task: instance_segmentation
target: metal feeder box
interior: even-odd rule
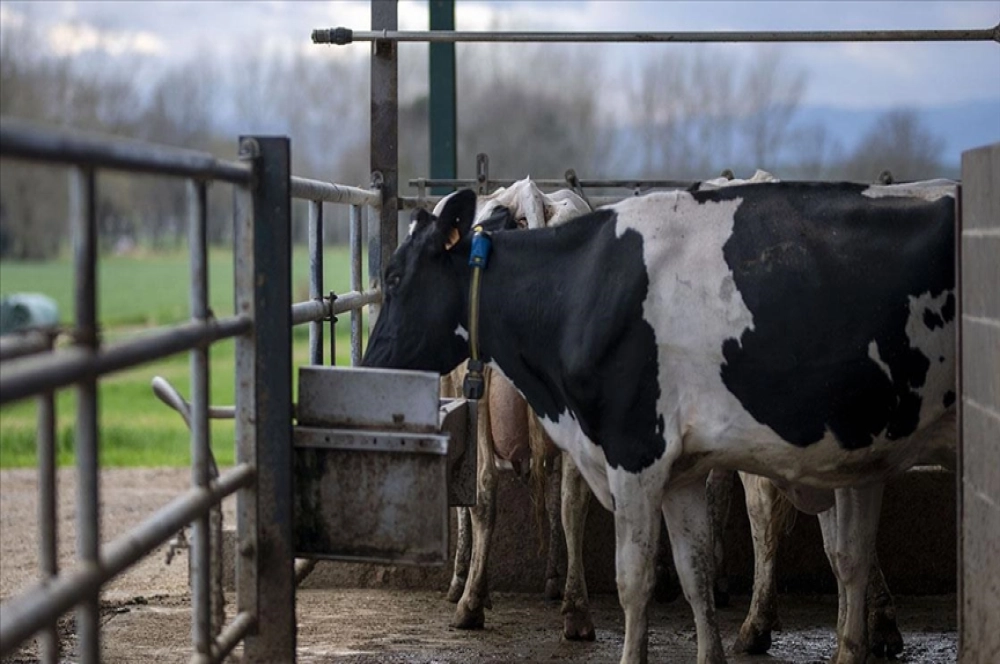
[[[299,368],[297,425],[294,429],[294,463],[295,481],[294,534],[297,557],[401,564],[436,565],[448,562],[449,505],[470,505],[475,503],[476,448],[475,404],[462,399],[439,400],[439,376],[433,373],[391,370],[311,366]]]

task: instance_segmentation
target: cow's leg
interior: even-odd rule
[[[457,529],[457,539],[452,580],[447,595],[447,601],[457,603],[462,596],[464,592],[469,572],[472,544],[472,530],[470,509],[466,507],[457,507],[456,511]]]
[[[470,508],[471,516],[472,549],[468,577],[465,588],[456,608],[453,626],[462,629],[478,629],[483,627],[485,622],[485,608],[492,608],[488,587],[487,574],[488,558],[496,514],[497,469],[494,460],[492,438],[489,422],[489,373],[485,377],[486,392],[478,404],[477,452],[479,461],[477,471],[477,504]]]
[[[662,506],[663,514],[670,534],[675,564],[683,592],[694,613],[698,643],[698,664],[725,663],[725,657],[716,619],[712,587],[714,562],[712,548],[712,531],[706,493],[705,479],[681,487],[668,489]]]
[[[872,561],[866,595],[866,601],[868,609],[868,633],[871,653],[878,657],[885,657],[894,658],[903,651],[903,641],[896,622],[896,613],[893,599],[886,584],[884,576],[878,562],[877,553],[873,550],[871,557]]]
[[[752,597],[748,614],[741,627],[733,648],[736,653],[765,654],[771,645],[772,632],[778,625],[776,580],[774,567],[777,549],[777,533],[773,533],[774,511],[778,498],[778,489],[768,480],[762,477],[740,472],[740,478],[743,483],[754,551],[754,576]],[[772,532],[772,537],[768,537],[769,528]]]
[[[713,584],[713,589],[716,607],[721,608],[729,606],[729,582],[725,564],[725,532],[728,522],[731,501],[736,472],[731,470],[715,469],[710,472],[707,484],[707,494],[712,522],[713,538],[713,549],[715,568],[715,578]]]
[[[868,642],[866,637],[867,619],[865,603],[868,580],[881,506],[883,484],[878,483],[866,486],[837,489],[835,493],[835,506],[819,515],[825,549],[838,582],[839,594],[837,648],[831,662],[835,664],[862,664],[867,660]]]
[[[591,494],[590,488],[568,454],[562,454],[562,519],[567,555],[566,581],[563,596],[562,612],[564,620],[564,637],[570,640],[595,640],[595,632],[590,611],[583,565],[583,538]]]
[[[562,598],[563,588],[563,574],[566,564],[566,541],[561,518],[561,466],[560,459],[561,455],[558,454],[547,460],[546,469],[545,505],[548,519],[549,534],[545,590],[545,598],[551,600],[558,600]]]
[[[655,579],[654,562],[661,524],[659,509],[662,504],[662,491],[657,487],[651,487],[648,479],[639,474],[608,467],[609,487],[613,498],[616,546],[616,578],[619,597],[625,616],[625,633],[621,662],[631,664],[646,663],[648,654],[648,611]]]

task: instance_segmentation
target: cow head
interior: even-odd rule
[[[463,190],[444,199],[434,215],[420,209],[414,213],[409,234],[393,255],[384,273],[382,306],[362,362],[363,366],[448,372],[469,355],[466,315],[470,269],[467,265],[470,247],[470,233],[476,214],[476,196],[472,190]],[[480,222],[489,230],[497,231],[515,227],[512,215],[505,207],[493,209],[490,217]]]

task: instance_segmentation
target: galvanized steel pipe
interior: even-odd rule
[[[0,405],[67,386],[89,377],[96,377],[189,350],[199,345],[245,334],[252,330],[252,319],[244,316],[233,316],[204,323],[190,322],[164,327],[143,337],[108,345],[94,352],[76,348],[55,351],[47,355],[23,358],[7,363],[0,375]]]
[[[293,198],[340,204],[378,206],[381,200],[381,192],[293,176],[291,180],[291,194]]]
[[[618,43],[797,42],[911,42],[1000,41],[1000,25],[991,28],[977,29],[922,30],[784,31],[659,31],[637,32],[556,32],[534,31],[488,32],[460,31],[408,31],[388,30],[356,31],[342,27],[313,30],[312,43],[344,45],[356,42],[428,42],[432,43],[453,42],[489,42]]]
[[[190,437],[192,465],[192,484],[195,489],[208,487],[210,461],[208,405],[209,399],[209,367],[207,346],[201,344],[190,351],[191,390],[190,419]],[[189,210],[188,220],[190,255],[190,315],[194,322],[204,324],[208,318],[207,200],[207,191],[204,183],[189,181],[187,190]],[[211,626],[211,555],[209,525],[209,517],[207,513],[198,517],[193,524],[193,538],[191,554],[191,573],[193,636],[194,652],[208,654],[212,639]]]
[[[194,488],[179,496],[130,531],[107,545],[101,555],[98,564],[82,563],[51,582],[35,584],[21,594],[0,605],[3,620],[0,624],[0,656],[5,656],[44,625],[52,622],[86,598],[97,594],[101,585],[110,580],[172,537],[176,531],[240,488],[250,485],[255,477],[255,470],[247,464],[239,464],[224,473],[207,488]]]
[[[361,282],[362,278],[362,215],[363,209],[359,206],[352,206],[350,214],[349,241],[351,260],[350,287],[353,292],[360,292],[363,287]],[[351,309],[350,318],[351,352],[351,364],[355,366],[360,365],[362,353],[362,312],[361,308]]]
[[[257,625],[254,616],[246,612],[241,612],[236,615],[231,623],[223,629],[218,638],[212,643],[210,655],[196,653],[190,660],[191,664],[215,664],[223,661],[247,634]]]
[[[315,302],[322,302],[323,298],[323,205],[322,201],[310,200],[309,205],[308,230],[308,247],[310,266],[309,297]],[[323,318],[312,320],[310,324],[309,345],[310,364],[323,365]],[[331,358],[332,364],[335,358]]]
[[[26,121],[3,118],[0,122],[0,154],[9,157],[53,163],[166,175],[212,179],[236,183],[247,183],[250,179],[250,169],[243,164],[220,160],[207,153],[109,136],[104,136],[63,129],[42,128]]]

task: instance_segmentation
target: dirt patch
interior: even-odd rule
[[[614,595],[602,594],[591,598],[598,639],[592,643],[570,643],[560,638],[562,621],[558,604],[544,601],[539,594],[497,593],[484,630],[469,632],[448,627],[455,607],[444,600],[441,591],[368,589],[302,589],[297,593],[298,661],[307,663],[472,664],[503,662],[618,662],[624,633],[623,614]],[[191,655],[190,597],[187,586],[186,555],[165,566],[163,546],[140,564],[111,583],[102,596],[102,660],[110,664],[166,664],[188,662]],[[0,471],[0,596],[7,598],[30,585],[37,578],[37,532],[35,472],[30,470]],[[177,496],[190,482],[189,469],[116,469],[102,472],[103,539],[108,542]],[[776,635],[770,658],[731,657],[733,663],[803,664],[826,661],[833,652],[836,598],[828,596],[793,596],[780,599],[784,630]],[[925,664],[956,662],[955,597],[951,596],[899,598],[896,602],[906,645],[901,661]],[[690,609],[682,599],[653,607],[651,619],[650,661],[687,662],[695,660],[695,634]],[[75,473],[68,469],[60,471],[60,564],[73,564]],[[749,603],[746,597],[736,596],[732,607],[719,612],[724,641],[731,644]],[[72,614],[59,621],[64,660],[75,661],[75,631]],[[32,640],[2,663],[21,664],[37,661],[37,644]],[[232,500],[226,504],[226,522],[233,523]],[[227,609],[232,616],[235,597],[229,593]]]

